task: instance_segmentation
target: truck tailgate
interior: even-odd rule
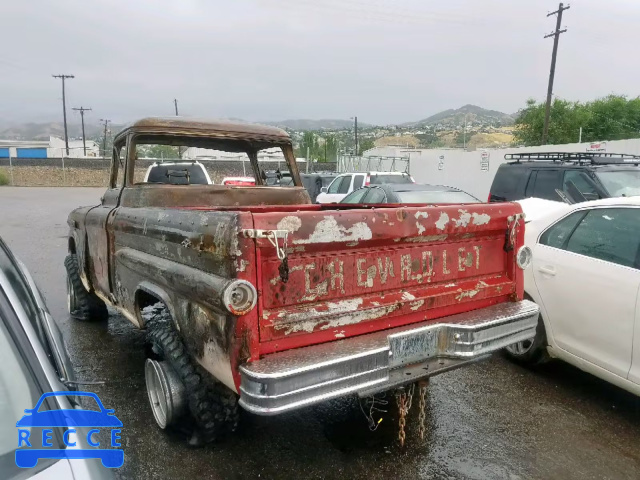
[[[330,210],[310,210],[253,213],[254,230],[245,234],[255,236],[257,271],[259,332],[262,354],[438,318],[522,297],[522,273],[516,268],[512,246],[524,230],[518,204],[479,204],[468,205]],[[267,231],[279,231],[278,247],[286,249],[287,257],[284,266]],[[288,234],[284,246],[284,231]]]

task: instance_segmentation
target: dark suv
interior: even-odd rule
[[[505,159],[514,161],[500,165],[497,171],[490,190],[489,202],[513,201],[531,197],[574,203],[602,198],[640,195],[640,156],[623,154],[611,154],[596,152],[556,152],[552,153],[526,153],[505,155]]]

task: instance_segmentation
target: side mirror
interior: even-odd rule
[[[321,189],[321,193],[328,193],[328,187],[322,187]]]

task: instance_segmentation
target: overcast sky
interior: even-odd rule
[[[517,111],[529,96],[541,100],[545,97],[553,39],[542,39],[555,28],[555,17],[546,18],[547,13],[557,9],[558,1],[545,0],[30,0],[18,1],[2,0],[0,7],[3,40],[0,49],[0,122],[48,121],[61,119],[61,85],[50,74],[74,74],[76,78],[67,81],[67,106],[93,107],[86,119],[110,118],[118,123],[149,115],[173,115],[173,98],[178,98],[180,114],[209,117],[235,117],[255,121],[294,118],[347,118],[357,115],[361,122],[382,124],[418,120],[439,111],[470,103],[509,113]],[[564,14],[563,24],[569,31],[560,38],[555,94],[563,99],[587,100],[613,93],[640,95],[640,0],[575,0]],[[71,121],[78,121],[76,112],[69,112]]]

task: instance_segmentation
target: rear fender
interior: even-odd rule
[[[147,281],[143,281],[138,286],[135,292],[135,312],[140,328],[146,328],[146,319],[141,314],[142,307],[141,302],[141,293],[143,292],[156,298],[159,302],[163,303],[168,310],[172,318],[175,319],[176,315],[173,303],[169,295],[162,287]]]

